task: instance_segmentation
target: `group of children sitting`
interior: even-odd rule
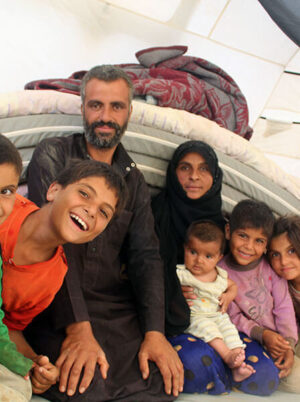
[[[191,309],[191,323],[186,332],[202,339],[213,347],[231,369],[235,381],[241,381],[255,373],[253,367],[245,362],[244,342],[240,338],[238,331],[262,344],[274,361],[282,381],[292,376],[300,378],[299,349],[297,354],[298,330],[296,319],[300,322],[300,216],[292,216],[275,219],[269,207],[260,201],[244,200],[235,205],[224,233],[217,225],[209,221],[193,222],[187,232],[185,246],[185,264],[177,267],[178,276],[182,284],[193,287],[196,298],[190,301]],[[3,287],[0,291],[0,308],[3,300],[3,307],[0,311],[0,392],[12,393],[17,392],[27,401],[31,399],[31,386],[35,393],[41,393],[58,380],[59,372],[46,356],[36,355],[21,333],[35,316],[49,305],[63,282],[67,267],[62,245],[66,243],[86,243],[102,232],[115,214],[123,208],[126,198],[126,187],[122,178],[106,164],[90,160],[74,161],[64,170],[50,187],[47,194],[48,203],[40,209],[31,202],[16,193],[22,168],[22,161],[16,147],[5,137],[0,134],[0,276],[3,270]],[[291,392],[300,392],[289,383],[286,389]],[[225,237],[228,241],[229,252],[223,257],[225,247]]]

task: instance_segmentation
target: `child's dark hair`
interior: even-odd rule
[[[1,134],[0,135],[0,165],[5,164],[9,164],[14,166],[17,174],[20,176],[22,172],[22,160],[20,155],[17,149],[13,143],[5,136]]]
[[[276,220],[274,228],[273,236],[271,237],[276,237],[284,233],[286,233],[288,238],[289,239],[299,258],[300,258],[300,216],[294,215],[290,215],[288,216],[280,217]]]
[[[120,213],[125,206],[127,199],[128,193],[126,184],[124,180],[121,175],[117,172],[108,164],[93,160],[87,159],[88,160],[71,159],[68,164],[63,170],[56,178],[56,182],[64,188],[82,179],[89,177],[102,177],[104,178],[109,189],[113,189],[118,199],[116,210],[116,214]]]
[[[263,202],[249,199],[246,199],[239,202],[234,208],[231,214],[229,221],[230,233],[232,234],[235,230],[240,229],[252,228],[257,229],[262,229],[263,232],[267,237],[269,241],[272,236],[275,218],[271,210],[268,205]]]
[[[225,237],[223,232],[217,224],[212,221],[206,220],[198,220],[200,221],[195,221],[191,224],[187,230],[186,234],[185,243],[186,245],[190,240],[192,236],[199,240],[205,243],[212,242],[220,242],[220,254],[223,254],[225,249]]]

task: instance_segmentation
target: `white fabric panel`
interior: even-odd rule
[[[295,52],[298,48],[276,25],[258,1],[251,1],[231,0],[216,28],[212,36],[217,41],[232,47],[282,65],[286,65]]]
[[[286,67],[286,70],[289,71],[291,71],[300,74],[300,49],[298,49],[298,50],[294,56],[289,62]]]
[[[153,19],[164,22],[170,20],[174,14],[174,12],[182,0],[137,0],[105,0],[107,3],[118,6],[127,10],[129,10],[147,17],[151,17]]]
[[[300,140],[299,125],[288,123],[282,123],[265,119],[259,119],[254,127],[254,134],[251,143],[253,144],[264,152],[271,154],[273,153],[279,155],[292,158],[299,158],[300,162]],[[298,175],[300,178],[300,169]]]
[[[209,37],[211,31],[214,27],[218,20],[228,0],[213,0],[215,1],[207,0],[202,0],[197,2],[189,21],[186,27],[187,30],[194,32],[203,36]]]
[[[266,109],[283,109],[283,111],[289,111],[299,115],[297,117],[295,116],[293,121],[300,122],[300,75],[294,74],[284,73],[281,77],[273,92],[271,97],[266,106]]]

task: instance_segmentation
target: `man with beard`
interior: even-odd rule
[[[164,336],[164,307],[163,270],[159,255],[158,241],[155,235],[149,195],[144,178],[119,141],[126,130],[131,111],[132,84],[127,75],[119,68],[112,66],[98,66],[88,71],[83,80],[81,90],[84,133],[44,140],[36,148],[28,168],[28,178],[29,198],[39,205],[44,204],[46,190],[57,174],[67,163],[70,158],[93,159],[110,164],[122,174],[128,186],[129,196],[126,208],[111,224],[104,233],[93,241],[83,245],[69,245],[65,247],[69,269],[64,283],[51,306],[34,321],[27,332],[27,338],[39,353],[46,353],[61,370],[59,383],[51,387],[43,396],[54,401],[74,400],[79,401],[93,401],[160,402],[174,400],[183,387],[183,368],[178,356]],[[43,393],[48,387],[48,383],[35,385]]]

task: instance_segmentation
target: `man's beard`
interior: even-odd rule
[[[122,137],[127,128],[129,118],[122,127],[116,123],[112,122],[97,121],[89,124],[86,119],[83,115],[83,124],[85,132],[85,138],[88,143],[96,148],[101,149],[105,148],[110,149],[119,144]],[[98,135],[95,131],[96,127],[100,127],[107,126],[116,130],[114,134],[108,133],[103,133],[99,132]]]

